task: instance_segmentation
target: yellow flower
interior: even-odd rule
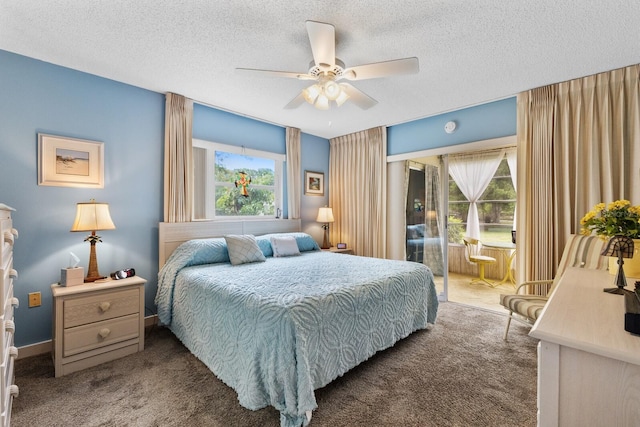
[[[620,209],[630,205],[630,202],[626,200],[618,200],[609,204],[608,209],[609,210],[611,210]]]
[[[614,236],[619,235],[635,238],[640,238],[640,206],[632,206],[628,200],[621,199],[608,204],[600,203],[596,204],[592,210],[586,213],[580,221],[581,228],[580,233],[585,235],[589,235],[593,233],[604,239]]]
[[[587,223],[587,222],[591,220],[596,216],[596,212],[594,210],[587,212],[587,213],[581,220],[581,225],[583,225]]]

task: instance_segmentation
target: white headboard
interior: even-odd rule
[[[169,223],[163,222],[159,223],[159,268],[161,268],[174,250],[182,243],[189,240],[196,239],[219,237],[230,234],[247,234],[260,235],[272,233],[295,232],[301,231],[301,219],[265,219],[263,220],[241,220],[219,221],[199,221],[179,223]]]

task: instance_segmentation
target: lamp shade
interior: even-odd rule
[[[110,216],[108,204],[92,201],[85,203],[77,203],[76,217],[70,231],[86,231],[109,230],[116,228]]]
[[[320,207],[319,210],[317,218],[317,222],[325,223],[329,223],[334,222],[334,216],[333,218],[332,208],[328,207]]]

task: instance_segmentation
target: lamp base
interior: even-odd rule
[[[619,295],[623,295],[625,294],[625,290],[623,288],[619,288],[615,287],[617,288],[606,288],[602,290],[607,293]]]
[[[88,268],[87,275],[84,280],[85,283],[91,283],[101,279],[107,278],[99,273],[96,252],[96,239],[92,239],[90,242],[90,253],[89,264]]]
[[[331,245],[329,239],[329,232],[328,225],[323,226],[324,230],[325,230],[324,233],[323,243],[322,244],[321,249],[330,249]]]

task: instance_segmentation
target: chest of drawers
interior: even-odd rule
[[[18,300],[13,295],[13,283],[17,276],[17,272],[13,267],[13,246],[19,234],[13,226],[11,215],[13,209],[0,203],[0,323],[1,327],[0,334],[0,426],[6,426],[10,424],[12,400],[18,393],[18,387],[14,384],[14,361],[18,354],[14,341],[15,324],[13,318],[13,311],[18,305]]]
[[[89,283],[70,287],[63,287],[57,284],[51,285],[53,300],[53,354],[56,378],[64,375],[144,350],[144,284],[146,280],[137,276],[130,278]]]

